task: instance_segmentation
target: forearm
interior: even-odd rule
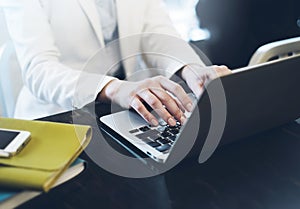
[[[102,103],[107,103],[112,102],[123,81],[121,81],[115,78],[108,82],[101,90],[98,94],[97,99],[99,101],[104,102]]]

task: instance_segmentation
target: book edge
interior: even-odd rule
[[[25,191],[20,192],[15,194],[8,198],[3,200],[4,201],[0,202],[0,207],[7,208],[14,208],[43,193],[42,191],[25,190]],[[81,159],[77,159],[79,162],[72,165],[58,178],[56,182],[52,187],[53,188],[54,188],[70,180],[78,175],[84,170],[86,166],[86,162],[85,161]]]

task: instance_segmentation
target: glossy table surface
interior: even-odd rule
[[[203,164],[199,164],[192,160],[187,160],[176,167],[158,176],[147,178],[127,178],[118,176],[106,171],[92,161],[86,153],[81,153],[81,158],[85,159],[88,163],[87,169],[78,176],[62,185],[53,189],[49,193],[41,195],[18,208],[59,208],[63,209],[80,208],[103,208],[107,209],[130,208],[165,209],[163,208],[194,209],[202,208],[207,209],[296,209],[300,207],[300,125],[294,122],[284,126],[220,147],[209,160]],[[96,111],[88,108],[60,114],[41,119],[43,120],[61,122],[87,124],[92,125],[94,130],[98,129],[98,125],[93,125],[98,116],[107,113],[107,105],[96,104]],[[116,143],[110,142],[123,152],[127,152]],[[97,140],[97,134],[93,134],[93,140]]]

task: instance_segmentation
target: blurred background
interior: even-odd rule
[[[300,0],[284,0],[286,1],[275,0],[199,0],[196,8],[198,17],[200,18],[200,26],[207,29],[210,33],[210,38],[196,43],[194,43],[204,51],[214,64],[225,64],[233,69],[247,65],[252,54],[258,47],[264,44],[275,41],[293,37],[300,36]]]
[[[224,64],[228,66],[232,69],[242,67],[247,65],[252,54],[258,47],[264,44],[275,41],[293,37],[300,36],[300,0],[287,0],[283,1],[277,0],[165,0],[171,16],[178,30],[186,40],[190,41],[201,49],[209,58],[213,64]]]
[[[2,46],[9,38],[8,34],[7,33],[6,25],[4,19],[3,12],[0,8],[0,32],[1,30],[0,37],[0,46]]]

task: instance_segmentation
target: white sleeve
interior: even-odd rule
[[[166,76],[170,77],[174,73],[185,65],[190,64],[197,64],[202,66],[206,66],[205,65],[198,55],[188,43],[184,40],[180,36],[174,27],[169,17],[162,0],[148,0],[148,9],[145,15],[145,22],[143,31],[144,33],[142,40],[142,45],[143,51],[147,52],[147,54],[151,54],[150,56],[146,56],[146,61],[148,65],[157,67],[166,70],[167,74]]]
[[[97,96],[100,91],[113,77],[82,72],[81,69],[74,69],[65,65],[60,62],[60,53],[53,37],[49,21],[41,5],[39,0],[28,0],[24,1],[16,0],[2,0],[1,7],[3,8],[9,32],[13,41],[22,72],[23,81],[26,86],[35,96],[41,100],[56,104],[64,108],[81,107],[93,101]]]

